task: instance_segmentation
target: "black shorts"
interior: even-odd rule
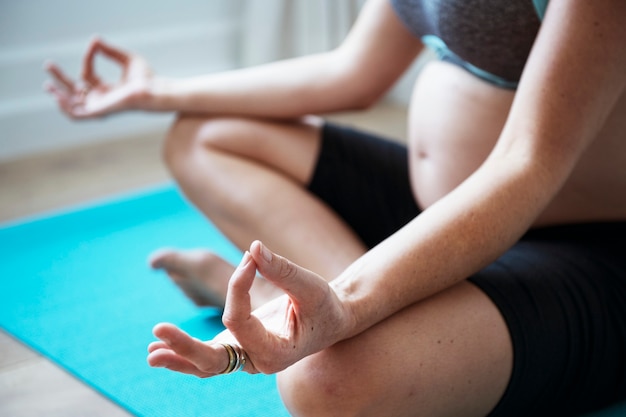
[[[572,416],[598,409],[626,398],[626,222],[607,222],[548,227],[532,230],[495,262],[468,279],[483,290],[498,307],[506,321],[513,341],[514,357],[513,373],[508,388],[491,416]],[[308,188],[339,214],[369,248],[393,233],[420,213],[410,189],[406,148],[399,144],[347,128],[326,124],[322,130],[323,140],[317,167]]]

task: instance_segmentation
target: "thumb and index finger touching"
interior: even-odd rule
[[[249,337],[261,337],[265,330],[260,321],[252,314],[252,310],[249,293],[258,272],[263,278],[285,292],[295,304],[306,310],[306,305],[315,303],[315,299],[325,294],[323,288],[328,285],[325,280],[314,273],[271,251],[258,240],[251,244],[249,252],[245,253],[239,265],[232,276],[229,285],[223,318],[224,324],[234,333],[245,334]]]
[[[101,79],[97,76],[95,68],[95,59],[97,54],[101,53],[108,58],[123,66],[127,64],[130,59],[130,54],[105,42],[100,37],[95,37],[91,41],[83,58],[80,79],[89,86],[95,86],[101,83]],[[54,79],[66,93],[73,94],[79,86],[73,79],[66,74],[56,63],[51,60],[47,60],[44,64],[44,69],[50,73]],[[54,87],[46,83],[45,87],[48,91]]]
[[[314,273],[273,252],[259,241],[255,241],[250,245],[250,250],[245,252],[240,263],[231,278],[226,299],[226,316],[233,315],[233,320],[245,320],[251,313],[250,297],[249,293],[254,281],[257,271],[268,281],[288,294],[292,299],[301,300],[309,298],[314,290],[322,285],[326,285],[326,281]]]
[[[229,282],[229,286],[223,318],[224,323],[231,333],[249,353],[258,349],[273,337],[260,320],[252,312],[249,293],[258,272],[266,279],[286,292],[295,303],[306,302],[310,297],[315,298],[315,291],[324,280],[310,271],[300,267],[285,258],[273,253],[260,242],[255,241],[244,255]],[[162,323],[154,327],[153,333],[163,341],[153,343],[150,348],[149,362],[154,366],[164,366],[175,370],[200,376],[209,376],[218,372],[225,367],[222,362],[226,359],[215,357],[221,353],[215,351],[216,346],[209,346],[189,336],[175,326]]]
[[[94,37],[90,43],[87,50],[83,58],[83,63],[81,77],[87,84],[92,86],[97,85],[101,82],[95,71],[95,57],[100,53],[122,66],[126,65],[130,59],[130,54],[119,48],[113,46],[104,41],[99,37]]]
[[[323,287],[327,286],[327,282],[321,277],[313,272],[298,265],[284,257],[274,253],[259,241],[256,241],[251,244],[250,251],[251,255],[255,261],[259,273],[267,280],[271,282],[285,292],[293,299],[299,301],[307,300],[316,295],[316,291]]]

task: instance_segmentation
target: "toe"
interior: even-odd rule
[[[181,269],[181,265],[183,262],[181,253],[173,249],[167,248],[162,248],[152,253],[148,258],[148,263],[151,268],[156,269],[173,269],[177,270]]]

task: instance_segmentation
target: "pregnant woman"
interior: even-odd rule
[[[185,79],[169,79],[153,75],[143,58],[95,39],[86,53],[81,81],[74,82],[52,63],[47,64],[53,80],[47,87],[69,117],[81,119],[130,110],[178,112],[164,145],[164,159],[186,196],[245,253],[239,267],[231,266],[210,252],[162,250],[151,257],[152,266],[164,269],[198,305],[223,305],[226,331],[212,341],[198,341],[170,324],[157,324],[148,359],[150,365],[205,377],[236,371],[276,373],[283,401],[293,415],[452,416],[569,416],[595,410],[626,398],[626,193],[626,2],[619,0],[498,1],[493,0],[368,0],[346,41],[333,51],[230,72]],[[422,70],[414,86],[408,117],[408,146],[327,122],[315,115],[370,107],[385,94],[426,46],[439,55]],[[99,53],[123,67],[121,82],[112,85],[99,79],[92,64]]]

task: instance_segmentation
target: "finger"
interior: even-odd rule
[[[56,82],[63,87],[69,92],[73,92],[75,88],[75,82],[62,71],[59,66],[52,62],[49,61],[45,63],[44,67],[52,76],[55,81]]]
[[[256,268],[248,251],[246,251],[243,256],[242,259],[230,279],[225,303],[225,313],[227,320],[232,322],[239,321],[244,321],[248,319],[251,313],[251,303],[249,293],[256,274]]]
[[[259,241],[256,241],[251,244],[250,253],[254,260],[261,275],[269,281],[286,292],[289,296],[297,300],[305,300],[312,301],[312,298],[317,294],[323,295],[324,291],[320,292],[320,290],[324,290],[328,285],[325,280],[313,272],[299,266],[285,258],[274,253]]]
[[[44,84],[44,89],[54,96],[60,109],[69,117],[73,118],[77,118],[75,106],[72,102],[72,96],[64,89],[59,88],[58,86],[50,82]]]
[[[166,368],[174,371],[197,376],[200,377],[208,377],[216,374],[205,372],[197,368],[193,363],[178,355],[174,352],[168,349],[158,349],[149,353],[147,361],[150,366],[158,368]]]
[[[95,57],[99,52],[123,66],[127,64],[130,59],[130,54],[105,42],[97,36],[91,42],[85,55],[83,61],[82,79],[90,85],[99,85],[101,82],[95,71]]]
[[[162,323],[155,326],[153,330],[154,335],[165,343],[170,350],[191,363],[200,370],[207,373],[217,374],[226,369],[229,360],[227,351],[219,344],[213,345],[204,343],[198,339],[192,337],[174,325],[166,323]]]
[[[244,348],[248,345],[266,339],[267,332],[257,317],[251,314],[251,309],[250,290],[256,276],[256,265],[249,252],[245,252],[239,265],[234,272],[230,280],[226,298],[224,312],[222,316],[222,321]]]
[[[95,57],[97,53],[99,40],[98,38],[93,38],[89,44],[86,52],[83,58],[81,78],[89,85],[92,86],[99,85],[101,82],[99,78],[95,72]]]
[[[169,349],[169,346],[165,343],[161,341],[154,341],[156,342],[151,342],[148,346],[148,352],[150,353],[159,349]]]
[[[42,88],[54,96],[60,109],[69,117],[73,119],[82,119],[96,116],[98,114],[93,111],[87,111],[83,100],[79,98],[77,100],[77,94],[73,94],[64,88],[60,88],[55,84],[51,82],[45,82]]]
[[[66,100],[69,96],[66,90],[64,89],[59,88],[56,84],[50,81],[46,81],[43,85],[44,90],[51,94],[56,98],[60,100],[62,100],[60,99]]]
[[[131,54],[120,48],[114,46],[106,42],[99,38],[95,38],[95,46],[97,50],[101,52],[109,58],[114,60],[123,65],[127,63],[131,59]]]

